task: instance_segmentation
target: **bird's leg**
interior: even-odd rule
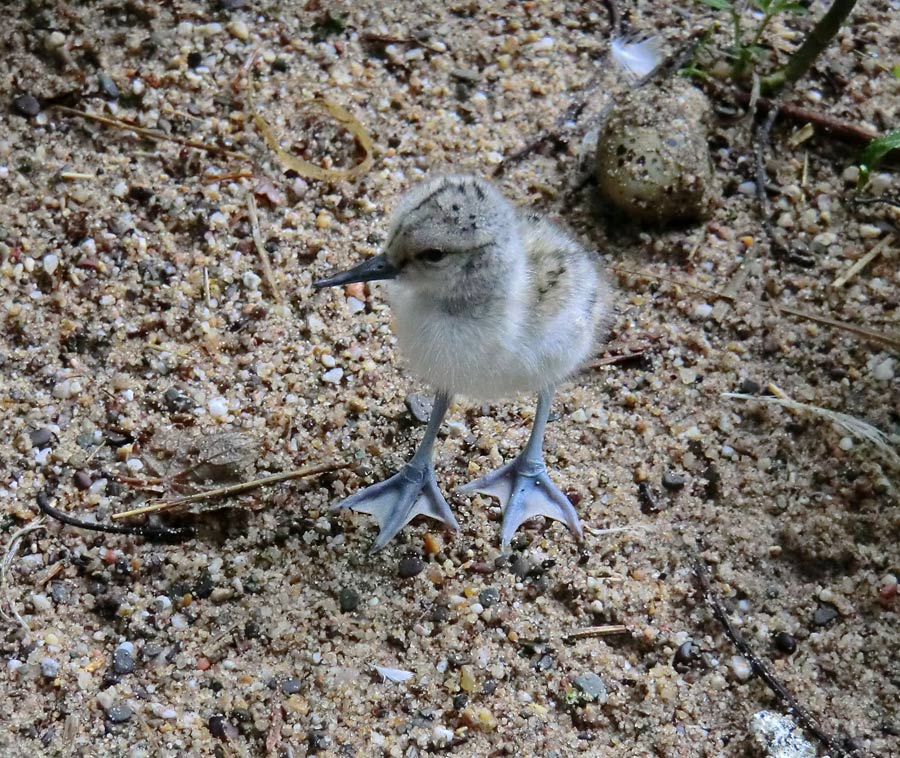
[[[418,514],[440,520],[458,532],[459,527],[445,499],[439,491],[436,483],[433,464],[433,447],[440,426],[450,405],[451,398],[448,394],[440,393],[435,396],[433,408],[424,436],[415,453],[408,463],[389,479],[362,490],[336,505],[332,509],[350,509],[370,514],[379,523],[380,531],[372,547],[372,553],[380,550],[408,523]]]
[[[500,500],[503,511],[501,541],[504,546],[508,545],[519,526],[528,519],[538,516],[543,516],[565,523],[576,537],[581,538],[582,530],[578,517],[570,501],[550,480],[543,460],[542,447],[545,428],[549,414],[553,392],[549,388],[540,393],[532,431],[526,446],[517,458],[495,471],[459,489],[463,494],[476,492],[496,497]]]

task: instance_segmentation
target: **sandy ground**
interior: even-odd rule
[[[805,256],[770,255],[749,183],[755,174],[749,119],[719,108],[710,135],[720,198],[709,221],[672,232],[633,228],[604,213],[591,183],[579,188],[581,137],[624,80],[608,63],[609,19],[600,3],[407,2],[403,3],[145,2],[2,4],[0,172],[1,525],[10,558],[2,602],[1,755],[144,756],[199,755],[762,756],[747,729],[751,714],[778,705],[724,636],[692,581],[692,557],[699,548],[738,628],[825,728],[869,755],[900,756],[897,479],[884,456],[825,419],[721,393],[758,393],[772,382],[797,401],[851,414],[891,434],[900,429],[895,354],[853,333],[778,313],[773,303],[897,334],[898,258],[881,254],[842,289],[831,284],[861,256],[897,233],[897,205],[851,203],[857,149],[820,135],[798,141],[799,123],[776,123],[768,165],[774,220]],[[509,196],[566,222],[612,269],[617,311],[608,346],[558,393],[546,451],[555,479],[576,503],[588,533],[582,547],[558,524],[534,523],[501,555],[498,509],[489,499],[451,497],[463,531],[454,537],[417,521],[381,554],[366,554],[376,530],[365,515],[330,515],[329,504],[400,466],[422,433],[403,404],[407,393],[428,391],[403,373],[379,290],[313,293],[311,280],[377,251],[394,198],[430,170],[467,169],[484,174],[558,118],[595,76],[598,84],[568,146],[549,147],[507,171],[500,183]],[[895,3],[867,2],[792,98],[806,106],[883,131],[898,124],[900,10]],[[198,534],[181,544],[89,532],[38,519],[37,492],[67,512],[98,521],[159,496],[330,462],[347,469],[254,492],[167,523],[193,525]],[[457,401],[439,446],[438,479],[445,492],[512,457],[526,439],[534,401],[524,397],[488,406]],[[252,125],[244,68],[253,51],[252,97],[287,149],[346,165],[357,159],[347,136],[298,106],[313,96],[325,96],[356,114],[375,140],[374,168],[357,181],[329,184],[285,174]],[[32,116],[23,93],[245,153],[251,162],[141,138],[47,108]],[[671,51],[716,13],[700,6],[641,3],[622,10],[632,29],[659,32]],[[775,21],[766,43],[789,51],[809,18]],[[252,192],[277,292],[270,288],[252,237],[248,199]],[[624,632],[569,641],[566,636],[595,625],[623,625]],[[411,671],[406,682],[384,681],[372,664]],[[898,180],[877,175],[868,194],[897,193]],[[682,283],[733,293],[731,304]],[[724,25],[712,44],[728,44]]]

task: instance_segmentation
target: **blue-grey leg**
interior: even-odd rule
[[[499,469],[460,488],[461,493],[480,493],[496,497],[500,500],[503,511],[501,541],[504,546],[508,545],[519,526],[527,520],[537,516],[542,516],[565,523],[576,537],[580,539],[582,535],[581,525],[574,508],[568,498],[552,483],[546,470],[542,452],[543,439],[554,390],[548,389],[540,393],[532,431],[526,446],[517,458]]]
[[[333,510],[348,509],[366,513],[374,517],[381,529],[372,547],[372,553],[380,550],[407,524],[417,515],[423,515],[443,522],[455,530],[459,530],[458,524],[447,503],[437,487],[433,465],[433,450],[438,431],[451,402],[450,395],[440,393],[435,398],[433,409],[423,438],[415,453],[408,463],[389,479],[366,488],[333,506]]]

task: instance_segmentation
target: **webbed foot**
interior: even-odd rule
[[[437,488],[433,466],[408,463],[389,479],[366,488],[333,506],[332,510],[350,509],[371,515],[379,525],[380,531],[371,549],[373,553],[381,549],[407,524],[417,515],[423,515],[443,522],[456,531],[460,530],[458,524],[445,499]]]
[[[520,456],[499,469],[460,488],[458,492],[465,494],[479,493],[499,498],[503,511],[503,523],[501,533],[501,544],[506,547],[521,524],[534,517],[542,516],[565,523],[578,539],[582,539],[582,528],[574,508],[568,498],[551,481],[542,460],[528,461]]]

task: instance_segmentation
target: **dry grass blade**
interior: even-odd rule
[[[35,531],[46,529],[43,515],[13,533],[10,538],[4,556],[0,565],[0,591],[2,595],[3,605],[0,609],[0,616],[7,620],[14,619],[25,631],[30,631],[30,627],[18,611],[13,600],[9,595],[8,572],[18,551],[19,544],[26,535]]]
[[[835,288],[841,288],[849,282],[873,260],[877,257],[893,243],[893,235],[889,235],[883,239],[868,252],[857,260],[848,268],[846,272],[837,278],[832,285]]]
[[[826,419],[833,423],[836,427],[858,439],[871,445],[881,452],[892,465],[900,467],[900,455],[892,445],[892,441],[889,436],[877,428],[857,418],[841,412],[834,411],[810,404],[799,402],[787,397],[752,395],[728,392],[722,394],[725,398],[762,402],[779,406],[792,410],[804,412]]]
[[[118,119],[105,117],[100,115],[63,106],[55,106],[56,110],[71,115],[94,121],[121,130],[130,131],[153,140],[172,142],[192,148],[223,155],[241,160],[250,161],[249,157],[244,154],[194,140],[174,136],[157,130],[144,128]]]
[[[169,510],[180,506],[211,499],[231,496],[241,494],[266,486],[289,480],[298,479],[335,471],[346,468],[351,464],[345,463],[329,464],[298,469],[232,485],[207,490],[173,500],[155,503],[149,505],[115,514],[111,516],[114,521],[141,515]]]
[[[347,169],[326,169],[298,157],[281,147],[276,136],[266,120],[258,113],[251,102],[250,106],[254,123],[268,146],[274,153],[283,167],[294,171],[302,177],[334,182],[355,179],[369,171],[373,164],[374,146],[371,137],[359,121],[348,111],[337,104],[323,98],[315,98],[301,105],[323,111],[354,136],[364,154],[363,161]]]
[[[282,303],[282,296],[276,282],[267,251],[263,242],[260,231],[256,202],[251,191],[248,195],[248,208],[253,241],[261,261],[264,277],[267,285],[274,300],[278,303]]]
[[[853,334],[863,340],[895,349],[900,349],[900,335],[888,334],[875,331],[868,328],[845,322],[826,316],[806,312],[772,303],[772,307],[780,313],[827,326]],[[706,294],[712,297],[734,302],[738,299],[736,295],[673,278],[659,275],[644,271],[638,271],[620,266],[611,266],[610,270],[623,275],[647,279],[670,284]]]
[[[625,625],[617,624],[609,625],[593,626],[567,634],[563,639],[568,642],[582,639],[627,634],[629,630]]]

